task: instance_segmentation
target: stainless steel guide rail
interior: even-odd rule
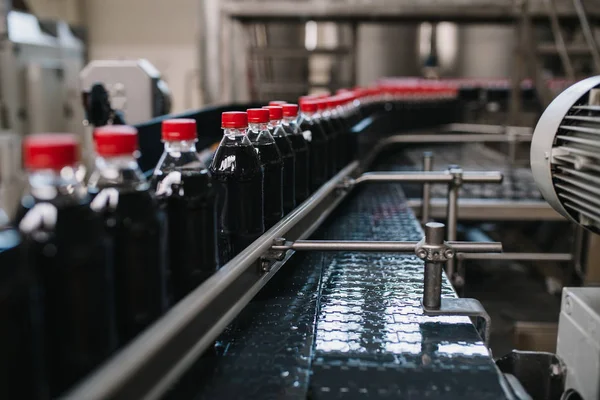
[[[347,166],[292,212],[218,271],[210,278],[170,310],[166,314],[66,395],[66,399],[155,399],[160,397],[188,368],[274,275],[297,250],[388,251],[412,253],[425,260],[425,294],[423,300],[424,309],[427,314],[464,315],[481,318],[485,322],[482,336],[487,340],[489,333],[489,318],[479,303],[472,299],[441,299],[442,264],[453,260],[457,253],[502,251],[499,243],[443,242],[444,224],[430,223],[426,226],[426,237],[420,242],[325,242],[303,241],[317,229],[358,182],[403,182],[406,177],[421,182],[439,181],[452,183],[456,177],[447,172],[424,172],[419,174],[379,173],[359,174],[359,163],[355,161]],[[464,176],[477,182],[502,180],[502,176],[496,173],[475,173],[463,172]],[[289,244],[284,237],[295,243]]]

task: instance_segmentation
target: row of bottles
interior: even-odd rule
[[[20,209],[12,225],[0,228],[0,255],[3,267],[0,276],[0,398],[46,399],[59,396],[160,317],[169,307],[184,297],[300,204],[354,158],[351,128],[361,117],[360,98],[354,91],[326,97],[314,96],[302,98],[299,105],[276,102],[262,109],[222,113],[223,138],[208,167],[201,162],[196,148],[197,132],[195,121],[187,119],[165,120],[162,125],[162,138],[165,150],[150,179],[146,177],[137,164],[138,134],[134,127],[114,125],[98,128],[93,132],[97,156],[94,168],[84,185],[85,172],[79,162],[79,144],[74,134],[31,134],[23,142],[25,168],[28,173],[28,188],[22,199]],[[30,384],[22,385],[25,376]]]

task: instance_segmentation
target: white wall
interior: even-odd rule
[[[199,106],[197,70],[198,60],[198,30],[199,0],[87,0],[83,12],[84,23],[88,30],[89,59],[146,58],[158,68],[173,93],[173,111],[178,112]]]

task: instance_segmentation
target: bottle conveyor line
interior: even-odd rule
[[[161,397],[195,361],[202,352],[212,345],[222,332],[280,269],[297,250],[314,250],[315,246],[327,246],[325,242],[303,241],[316,231],[327,218],[350,193],[356,193],[360,196],[374,189],[367,187],[353,190],[360,183],[372,182],[385,183],[384,187],[395,187],[405,180],[422,182],[441,181],[451,185],[456,176],[443,172],[398,173],[360,173],[358,161],[347,166],[302,204],[233,259],[193,292],[176,305],[159,320],[69,393],[66,398],[106,399],[146,398],[152,399]],[[425,260],[424,277],[413,282],[423,287],[423,315],[468,315],[483,321],[479,326],[482,338],[489,338],[489,318],[479,303],[475,299],[442,298],[443,292],[442,263],[452,262],[457,252],[480,252],[501,251],[501,244],[448,242],[443,241],[444,226],[440,224],[427,225],[426,237],[408,243],[394,242],[369,243],[362,241],[331,241],[328,250],[337,252],[392,251],[407,252]],[[502,174],[492,172],[461,172],[462,179],[467,182],[501,182]],[[402,204],[397,204],[408,213],[406,218],[415,219]],[[457,222],[449,218],[449,223],[455,227]],[[402,197],[403,204],[407,201]]]

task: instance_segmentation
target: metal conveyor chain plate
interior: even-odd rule
[[[420,306],[423,281],[423,264],[417,257],[375,253],[316,253],[296,254],[221,336],[216,356],[206,356],[193,367],[167,398],[288,399],[382,398],[505,399],[494,363],[467,317],[429,317],[424,315]],[[348,198],[314,236],[326,239],[357,240],[419,240],[424,235],[411,211],[398,184],[372,184],[359,189]],[[445,278],[442,291],[444,296],[456,296]]]

